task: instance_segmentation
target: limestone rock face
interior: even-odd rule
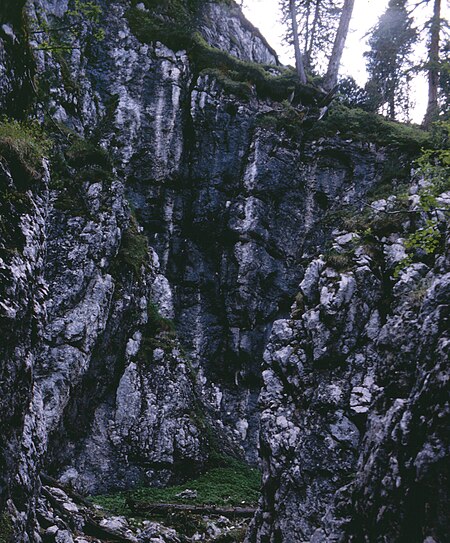
[[[212,46],[228,52],[232,55],[242,60],[255,62],[268,65],[272,64],[276,65],[279,64],[278,58],[276,52],[270,47],[265,39],[255,27],[248,21],[243,16],[241,11],[238,7],[223,3],[206,3],[201,10],[201,16],[204,22],[200,23],[200,30],[208,43]]]
[[[425,541],[427,537],[443,542],[448,532],[448,519],[443,512],[448,502],[447,484],[448,480],[448,384],[449,330],[448,326],[449,240],[447,231],[445,254],[437,259],[434,267],[416,263],[402,271],[398,280],[386,284],[379,269],[393,270],[389,257],[397,240],[385,243],[386,262],[377,264],[362,248],[346,271],[338,271],[321,259],[311,263],[300,286],[301,309],[294,303],[292,319],[275,321],[264,355],[264,384],[261,395],[261,455],[263,471],[262,500],[247,541]],[[335,243],[342,242],[342,233]]]
[[[17,542],[83,541],[81,505],[61,495],[60,484],[86,494],[179,482],[204,470],[219,453],[263,464],[262,499],[247,541],[266,543],[310,541],[439,541],[445,539],[446,470],[448,412],[447,395],[449,253],[408,266],[395,281],[392,276],[407,254],[401,226],[379,237],[375,252],[368,250],[363,233],[335,228],[332,218],[350,208],[362,212],[369,193],[387,178],[386,165],[408,161],[398,150],[314,130],[324,95],[308,88],[277,87],[271,78],[279,69],[276,54],[232,2],[205,2],[196,14],[199,35],[152,37],[159,24],[172,24],[171,14],[152,12],[153,1],[99,0],[104,40],[92,39],[94,27],[84,26],[63,55],[45,48],[44,27],[59,28],[70,21],[70,1],[27,0],[22,18],[23,3],[6,0],[0,7],[0,111],[11,117],[45,119],[56,149],[30,172],[12,152],[0,152],[0,427],[0,512],[9,511]],[[179,541],[179,535],[152,523],[129,540]],[[389,196],[372,203],[373,213],[389,213],[395,197]],[[109,528],[128,535],[126,519],[108,519]],[[448,192],[438,197],[441,206],[448,204]],[[207,55],[221,61],[204,67]],[[411,197],[411,212],[418,201],[417,189]],[[447,215],[441,211],[440,226],[443,232]]]
[[[104,11],[104,23],[108,30],[105,40],[71,53],[71,75],[78,84],[77,94],[61,79],[61,67],[51,55],[38,59],[55,83],[49,91],[58,119],[86,133],[98,126],[102,144],[115,154],[127,197],[159,260],[159,276],[172,290],[170,306],[180,339],[188,349],[204,396],[217,412],[215,416],[240,438],[249,461],[257,462],[258,415],[256,405],[260,384],[260,361],[273,319],[286,313],[303,272],[302,255],[314,252],[327,238],[317,226],[330,206],[345,193],[343,201],[349,204],[362,196],[381,179],[384,152],[334,138],[315,141],[302,135],[295,141],[282,129],[273,132],[271,121],[282,113],[279,104],[252,91],[244,100],[230,94],[213,74],[198,69],[185,50],[173,51],[160,42],[141,43],[129,26],[127,4],[112,1]],[[200,20],[204,37],[222,36],[226,42],[212,43],[241,58],[275,63],[271,50],[237,11],[222,4],[207,4]],[[61,7],[38,0],[30,4],[30,15],[45,12],[49,21],[61,16]],[[216,30],[218,14],[230,24],[219,35]],[[248,52],[231,50],[227,42],[238,43]]]

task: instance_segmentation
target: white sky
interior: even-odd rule
[[[340,71],[342,75],[352,75],[359,84],[363,85],[368,77],[365,68],[364,50],[368,50],[366,33],[376,24],[379,17],[386,9],[389,0],[356,0],[352,20]],[[281,17],[278,8],[278,0],[247,0],[245,3],[244,12],[247,17],[262,33],[278,53],[282,64],[294,64],[292,51],[283,46],[281,38],[284,32],[283,26],[280,21]],[[427,87],[425,78],[421,77],[414,81],[412,87],[412,99],[416,104],[412,112],[413,121],[420,123],[425,112]],[[443,5],[444,17],[450,9],[448,2],[444,0]]]

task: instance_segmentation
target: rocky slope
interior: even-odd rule
[[[446,257],[407,270],[396,283],[388,279],[396,260],[403,257],[400,231],[385,243],[383,262],[374,264],[361,248],[345,274],[317,257],[334,238],[338,252],[353,239],[352,231],[333,231],[335,213],[348,207],[358,214],[374,187],[408,173],[409,160],[422,141],[415,135],[364,117],[355,129],[352,118],[318,123],[319,108],[327,102],[322,92],[296,84],[291,72],[278,66],[276,54],[232,2],[95,2],[100,12],[77,12],[72,3],[30,0],[25,5],[8,1],[0,9],[0,108],[10,117],[36,117],[45,123],[45,134],[9,120],[0,125],[1,255],[1,375],[0,510],[7,510],[15,525],[2,522],[18,541],[40,541],[44,528],[49,541],[69,541],[85,524],[67,521],[51,488],[40,492],[39,474],[44,470],[80,492],[94,493],[181,481],[233,456],[256,464],[260,412],[261,362],[264,354],[261,441],[263,488],[262,502],[249,537],[251,541],[368,540],[378,529],[384,540],[401,541],[415,511],[407,496],[414,492],[412,465],[422,466],[421,488],[444,489],[432,474],[445,450],[442,368],[445,358]],[[425,493],[417,518],[424,536],[444,539],[441,517]],[[286,320],[301,281],[302,291],[291,319]],[[430,430],[424,433],[423,409],[429,409]],[[50,162],[45,141],[48,137],[54,142]],[[379,512],[386,495],[392,504]],[[397,377],[395,386],[388,382],[392,371]],[[404,356],[392,355],[403,344]],[[411,292],[422,292],[420,304]]]
[[[371,233],[368,240],[351,231],[335,230],[333,245],[336,255],[313,260],[305,273],[290,319],[275,321],[265,354],[264,385],[261,396],[261,454],[263,470],[263,499],[248,541],[445,541],[448,535],[448,518],[444,512],[448,507],[448,433],[450,412],[448,401],[449,317],[449,248],[448,223],[444,214],[440,215],[442,256],[405,266],[405,233],[412,218],[424,224],[428,216],[417,207],[418,184],[411,184],[410,210],[401,212],[395,205],[395,198],[375,202],[366,223],[385,227],[398,212],[397,232],[382,236]],[[444,193],[439,200],[444,208],[450,193]]]

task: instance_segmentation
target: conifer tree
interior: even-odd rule
[[[303,69],[310,73],[318,73],[321,66],[326,66],[331,55],[343,3],[342,0],[279,0],[284,22],[287,26],[286,41],[294,46],[297,70],[300,76],[301,68],[298,59],[302,59]]]
[[[389,118],[395,119],[400,111],[407,117],[409,105],[408,89],[411,76],[410,70],[411,66],[410,59],[412,48],[417,39],[417,32],[413,25],[413,20],[407,10],[407,0],[390,0],[386,11],[380,18],[373,30],[369,40],[370,50],[366,53],[369,76],[369,81],[367,87],[379,109],[386,112]]]
[[[441,10],[441,0],[433,0],[433,15],[428,24],[429,29],[428,50],[427,75],[428,79],[428,102],[427,109],[424,120],[424,125],[429,126],[433,121],[437,119],[439,112],[438,93],[439,95],[440,65]]]

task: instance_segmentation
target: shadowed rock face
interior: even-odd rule
[[[313,137],[307,121],[294,134],[281,122],[283,106],[251,89],[245,98],[232,93],[217,75],[200,70],[187,50],[174,51],[160,42],[141,43],[128,27],[128,2],[99,2],[106,37],[100,44],[84,35],[62,64],[56,55],[39,51],[40,34],[32,34],[36,69],[47,94],[46,107],[56,121],[107,149],[114,160],[114,169],[97,148],[75,156],[74,137],[58,131],[58,155],[44,167],[38,179],[31,179],[2,159],[0,166],[1,193],[18,193],[3,210],[8,222],[1,232],[1,333],[1,385],[0,507],[6,503],[17,522],[18,541],[39,541],[34,514],[42,468],[82,492],[95,493],[151,484],[162,485],[194,475],[206,467],[218,450],[256,463],[258,440],[263,471],[263,496],[248,541],[414,541],[413,532],[439,540],[444,529],[436,495],[444,503],[445,381],[442,367],[448,354],[446,301],[448,258],[443,256],[433,267],[415,268],[392,287],[364,255],[343,274],[317,257],[330,242],[344,246],[354,238],[351,232],[332,232],[331,213],[356,205],[383,179],[388,150],[338,137]],[[207,3],[198,26],[208,43],[244,60],[277,65],[276,55],[236,9],[224,3]],[[19,106],[14,93],[28,84],[18,61],[25,49],[4,28],[0,33],[0,75],[0,107],[12,116]],[[67,7],[66,3],[35,0],[27,3],[28,17],[60,25]],[[386,267],[405,255],[398,238],[386,242]],[[0,13],[19,36],[20,5]],[[424,288],[427,293],[419,306],[411,293]],[[300,282],[302,295],[289,319]]]
[[[418,262],[402,272],[398,281],[390,285],[382,281],[381,269],[389,275],[405,253],[394,249],[403,242],[396,235],[385,241],[383,263],[377,262],[360,246],[346,272],[339,272],[321,259],[314,260],[307,269],[293,311],[294,318],[275,321],[265,355],[264,384],[261,395],[261,455],[263,471],[263,498],[248,538],[248,542],[341,541],[444,541],[448,532],[448,519],[444,511],[448,505],[448,424],[450,413],[448,403],[449,309],[448,304],[449,276],[448,229],[446,248],[433,267]],[[351,237],[340,232],[334,246],[343,250]]]

